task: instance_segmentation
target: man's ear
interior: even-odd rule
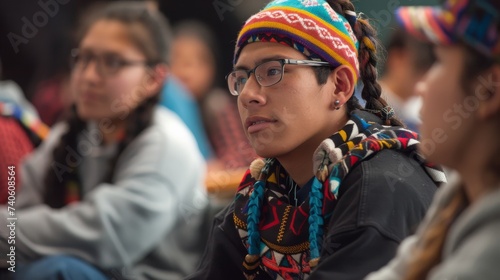
[[[146,91],[148,96],[151,96],[159,92],[163,86],[169,72],[168,66],[165,64],[158,64],[148,69],[143,82],[143,86]]]
[[[477,89],[475,93],[477,98],[479,99],[480,103],[477,113],[480,120],[487,120],[500,114],[500,65],[496,64],[486,72],[485,79],[482,81],[486,81],[486,84],[483,83],[483,85],[480,90],[485,91],[481,93]]]
[[[349,67],[345,65],[341,65],[335,69],[330,73],[329,79],[334,83],[335,87],[332,97],[334,102],[337,100],[339,101],[339,106],[344,105],[351,97],[354,92],[356,84],[355,80],[356,75],[354,71]]]

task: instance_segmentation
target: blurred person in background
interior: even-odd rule
[[[171,54],[171,67],[173,75],[184,85],[196,103],[199,111],[199,115],[194,114],[186,117],[194,118],[200,116],[203,132],[199,133],[202,138],[204,133],[208,142],[209,156],[207,157],[209,171],[238,169],[245,168],[257,157],[245,136],[239,117],[236,104],[228,91],[217,86],[217,64],[220,59],[219,49],[216,37],[212,30],[205,24],[196,20],[186,20],[178,23],[174,28],[174,37]],[[166,97],[167,103],[170,98]]]
[[[14,276],[19,279],[101,279],[117,278],[146,279],[179,279],[194,270],[205,242],[202,226],[206,223],[205,210],[207,203],[204,188],[205,165],[191,133],[175,114],[157,105],[159,94],[168,73],[168,53],[171,36],[167,21],[160,13],[149,9],[142,3],[121,1],[102,6],[90,15],[81,27],[78,48],[72,51],[73,63],[70,84],[74,102],[68,119],[54,125],[47,139],[16,170],[21,176],[21,190],[16,196],[16,272]],[[3,264],[10,248],[7,242],[9,234],[8,227],[0,228],[0,248]],[[7,210],[4,205],[0,217],[6,221]]]
[[[33,106],[25,97],[21,89],[14,81],[2,79],[1,70],[2,65],[0,59],[0,166],[1,170],[8,170],[8,166],[20,166],[21,160],[35,148],[45,139],[49,132],[49,127],[42,122],[39,117],[36,110]],[[9,185],[17,185],[17,191],[20,190],[20,176],[8,176],[7,172],[3,172],[0,176],[0,204],[7,203],[9,195],[8,189]],[[9,180],[8,177],[15,178]]]
[[[439,190],[424,220],[415,235],[404,240],[398,250],[397,256],[385,267],[365,278],[369,280],[437,280],[447,279],[466,280],[497,280],[500,275],[500,243],[498,239],[500,228],[500,136],[500,2],[492,0],[448,0],[438,7],[404,7],[397,10],[397,15],[402,26],[415,37],[434,44],[436,61],[417,86],[417,92],[422,98],[422,106],[420,130],[422,141],[428,144],[420,146],[422,152],[428,159],[455,170],[459,175]]]
[[[220,56],[216,37],[212,30],[203,22],[195,20],[184,20],[174,25],[174,38],[170,55],[173,78],[178,80],[190,93],[190,97],[179,97],[191,100],[191,105],[180,108],[174,104],[179,100],[173,97],[166,96],[164,103],[169,108],[176,112],[188,123],[199,124],[192,129],[199,132],[194,133],[198,140],[198,145],[205,151],[205,155],[208,162],[209,179],[213,176],[217,176],[218,172],[230,174],[235,171],[238,183],[247,167],[257,156],[246,138],[240,120],[236,103],[227,90],[217,86],[218,75],[217,66]],[[192,111],[185,110],[192,105]]]
[[[387,46],[387,59],[385,64],[384,73],[379,81],[382,88],[382,95],[393,108],[400,119],[408,128],[414,131],[418,131],[419,117],[419,112],[421,104],[421,98],[415,94],[415,86],[418,82],[432,65],[435,59],[431,44],[420,41],[408,34],[400,28],[396,28],[390,36]]]

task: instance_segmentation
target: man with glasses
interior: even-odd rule
[[[246,135],[255,151],[262,159],[254,161],[242,180],[233,203],[218,215],[213,223],[212,236],[199,271],[188,279],[361,279],[370,272],[379,268],[392,258],[400,241],[412,231],[424,215],[438,184],[444,180],[442,171],[426,163],[415,151],[418,141],[416,133],[405,129],[395,116],[394,112],[380,96],[380,87],[376,82],[376,46],[374,42],[374,31],[366,21],[358,18],[351,3],[347,1],[341,5],[335,1],[320,1],[277,0],[271,2],[261,11],[247,20],[237,39],[232,71],[227,75],[229,91],[237,97],[240,116]],[[358,80],[365,84],[362,94],[367,106],[362,108],[353,94]]]

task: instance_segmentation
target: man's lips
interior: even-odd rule
[[[254,117],[249,117],[245,122],[245,129],[246,127],[248,133],[254,133],[269,127],[271,125],[276,122],[278,122],[276,120],[263,117],[259,117],[258,116]]]

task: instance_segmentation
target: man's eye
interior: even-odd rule
[[[267,76],[271,76],[280,75],[281,73],[281,69],[279,68],[269,68],[267,71]]]
[[[237,84],[245,84],[248,79],[247,74],[242,71],[236,71],[232,73],[234,74],[233,75],[234,79]]]
[[[247,82],[248,78],[244,77],[240,77],[236,79],[237,84],[243,85],[244,84]]]

